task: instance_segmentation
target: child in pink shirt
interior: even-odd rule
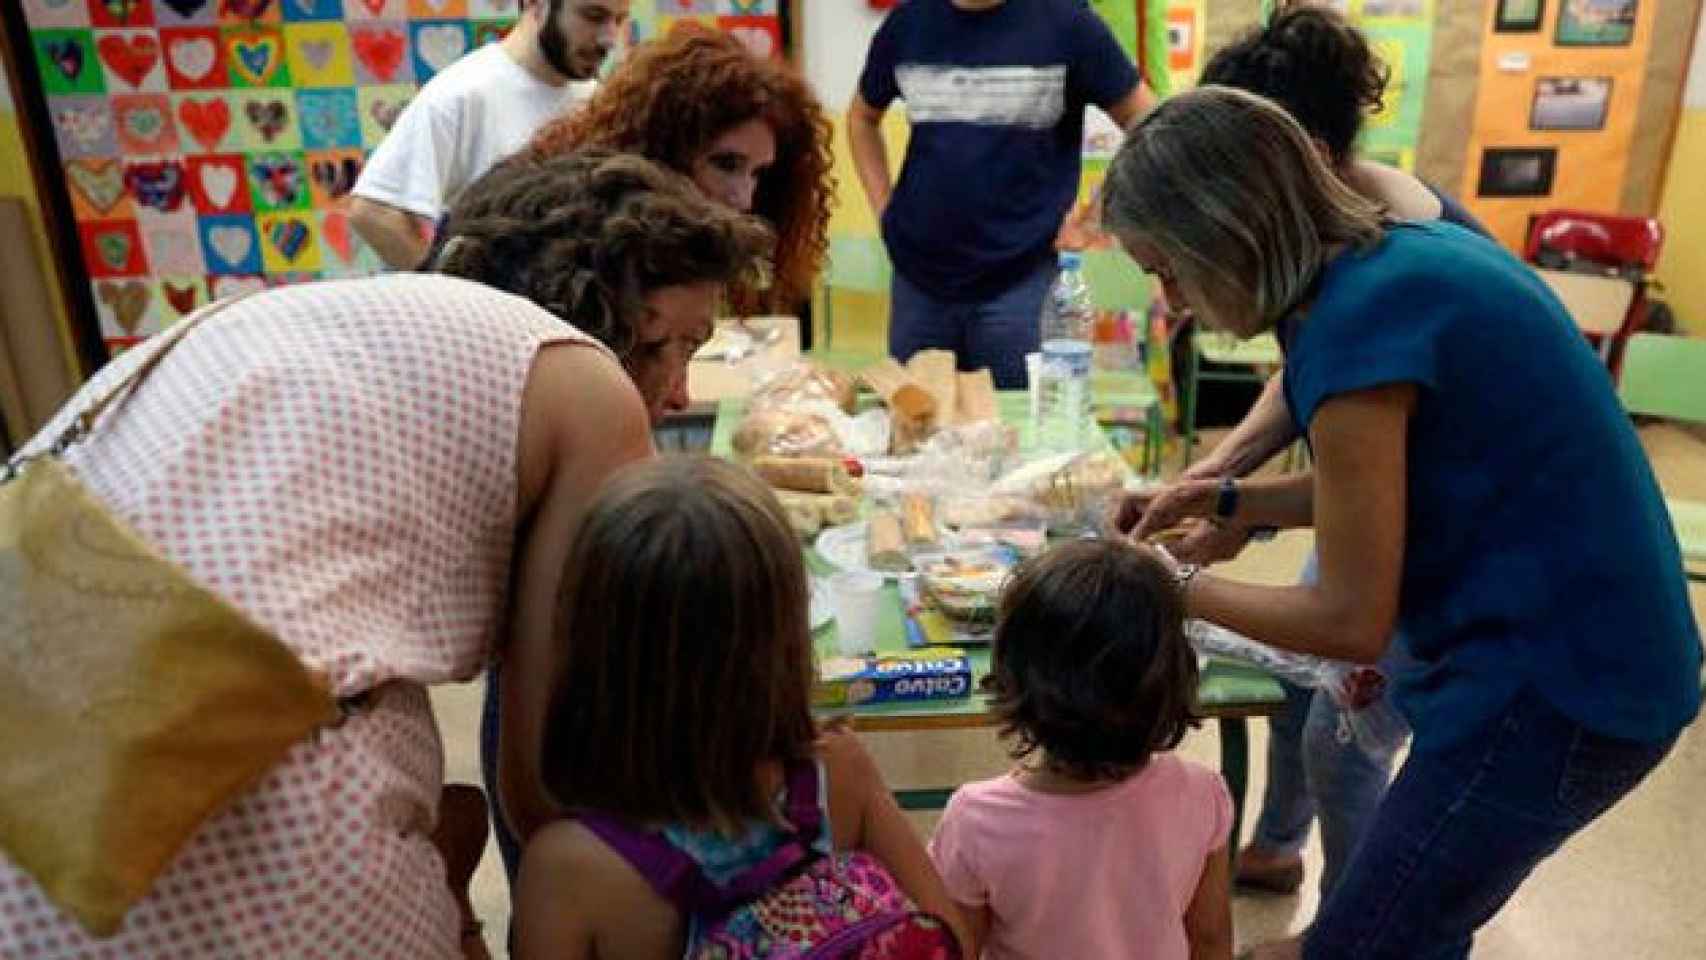
[[[1147,549],[1116,542],[1080,542],[1060,547],[1022,567],[1003,595],[993,654],[993,705],[1020,765],[1006,776],[964,786],[951,800],[929,848],[950,893],[970,919],[974,940],[967,955],[987,958],[1200,960],[1231,957],[1232,935],[1228,894],[1230,797],[1218,773],[1170,754],[1190,725],[1198,675],[1196,657],[1183,634],[1183,606],[1171,569]]]

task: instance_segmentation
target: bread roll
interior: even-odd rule
[[[867,563],[874,570],[898,572],[909,570],[911,565],[907,554],[899,515],[891,511],[881,511],[871,516],[868,523],[867,544]]]
[[[840,459],[821,457],[798,457],[794,458],[763,456],[753,459],[752,469],[770,485],[780,489],[811,493],[856,495],[859,490],[858,482],[852,478],[845,463]]]
[[[928,496],[918,493],[907,493],[900,498],[902,532],[908,547],[934,547],[939,545],[933,503]]]
[[[828,422],[819,415],[772,408],[751,411],[739,424],[730,444],[738,457],[748,460],[763,456],[839,458],[842,454],[839,440]]]

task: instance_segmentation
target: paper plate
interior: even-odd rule
[[[867,562],[867,542],[868,526],[866,521],[857,521],[853,523],[824,529],[818,536],[814,546],[821,558],[839,570],[854,572],[875,572],[891,580],[911,571],[894,571],[874,570]]]

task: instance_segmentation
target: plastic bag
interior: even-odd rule
[[[925,442],[908,466],[905,474],[908,487],[946,497],[987,490],[995,480],[1011,468],[1018,454],[1018,433],[1012,426],[991,420],[943,428]]]
[[[1031,501],[1054,532],[1105,532],[1106,519],[1116,498],[1123,493],[1128,471],[1118,455],[1110,452],[1060,454],[1028,464],[1004,476],[992,489],[994,496],[1019,496]]]
[[[1387,677],[1377,668],[1281,650],[1203,620],[1191,620],[1186,623],[1186,635],[1199,654],[1241,660],[1297,686],[1322,690],[1340,707],[1340,720],[1336,736],[1341,744],[1354,740],[1369,754],[1394,751],[1410,733],[1409,725],[1386,694]]]
[[[761,375],[749,400],[749,409],[755,410],[770,407],[791,408],[803,402],[828,401],[845,414],[852,414],[855,408],[856,385],[852,375],[829,369],[809,360],[800,359]]]
[[[731,442],[734,451],[739,457],[748,460],[763,456],[796,457],[841,457],[845,455],[841,440],[827,419],[819,414],[798,410],[771,408],[754,410],[748,413],[737,427]]]

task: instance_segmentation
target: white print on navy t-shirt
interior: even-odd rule
[[[1047,129],[1054,127],[1063,115],[1067,67],[1063,65],[1041,67],[1021,66],[970,67],[930,65],[899,65],[895,75],[909,118],[912,123],[951,122]]]

